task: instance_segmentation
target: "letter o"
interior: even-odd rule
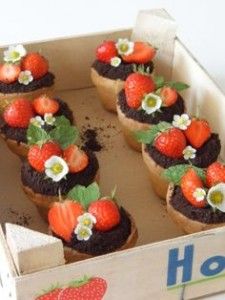
[[[208,259],[202,264],[200,272],[205,276],[212,276],[216,275],[221,272],[225,269],[225,257],[223,256],[214,256]],[[214,268],[211,268],[211,266],[213,263],[218,265]]]

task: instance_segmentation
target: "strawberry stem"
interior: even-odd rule
[[[63,201],[63,200],[60,187],[59,186],[58,192],[59,202],[62,203]]]

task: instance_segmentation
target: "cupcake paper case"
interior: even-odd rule
[[[91,68],[91,77],[93,82],[97,89],[101,101],[104,108],[110,111],[116,112],[116,107],[117,95],[124,86],[125,79],[138,68],[141,67],[150,73],[152,72],[154,67],[152,60],[156,53],[156,49],[152,46],[143,42],[133,42],[127,39],[118,39],[118,41],[105,41],[96,48],[96,59]]]
[[[0,112],[2,113],[7,106],[16,98],[21,97],[25,97],[31,99],[40,95],[41,94],[46,94],[51,96],[53,92],[54,82],[54,75],[49,71],[49,67],[48,62],[43,56],[36,52],[27,53],[27,51],[23,45],[14,45],[16,46],[11,46],[3,52],[3,62],[0,66]]]
[[[136,226],[134,220],[127,211],[116,203],[114,193],[110,196],[102,197],[97,183],[93,183],[86,187],[77,184],[67,195],[65,200],[54,204],[49,211],[48,217],[51,233],[62,239],[64,245],[65,257],[68,263],[115,251],[129,248],[134,246],[137,240],[138,235]]]
[[[173,167],[167,170],[167,177],[170,178],[171,183],[168,190],[167,197],[167,210],[172,219],[187,233],[192,233],[223,226],[225,225],[225,166],[219,162],[214,162],[205,170],[204,170],[190,166],[185,166],[181,165]]]
[[[142,154],[144,162],[148,169],[151,183],[154,190],[159,197],[165,199],[168,187],[169,181],[164,175],[165,169],[180,164],[190,164],[204,169],[217,160],[221,147],[220,141],[218,135],[212,132],[208,122],[202,119],[191,118],[186,114],[180,116],[176,115],[175,114],[173,123],[161,122],[146,131],[141,131],[136,133],[137,139],[142,142]]]

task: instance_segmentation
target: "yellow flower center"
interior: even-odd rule
[[[62,172],[63,168],[63,166],[59,163],[55,163],[51,168],[51,169],[54,174],[60,174]]]
[[[148,107],[155,107],[157,102],[158,101],[154,98],[151,97],[147,98],[146,103]]]
[[[128,45],[126,44],[121,44],[120,47],[121,52],[125,52],[128,51]]]
[[[222,203],[223,201],[224,196],[223,196],[222,192],[218,191],[214,191],[210,196],[210,199],[213,204],[217,205]]]
[[[20,56],[19,52],[15,51],[14,50],[11,54],[11,58],[14,59],[16,59],[20,57]]]
[[[88,236],[88,232],[84,229],[82,230],[81,230],[80,234],[83,238],[84,237]]]
[[[90,220],[88,219],[86,219],[83,221],[83,225],[88,226],[91,224]]]

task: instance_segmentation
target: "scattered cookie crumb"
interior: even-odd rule
[[[82,136],[83,144],[86,147],[91,150],[95,152],[97,152],[101,151],[103,147],[99,141],[98,142],[98,137],[96,128],[94,129],[88,129],[84,131]]]

